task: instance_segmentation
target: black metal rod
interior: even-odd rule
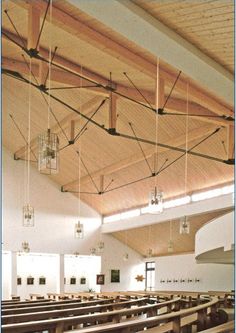
[[[10,16],[9,15],[7,10],[4,10],[4,11],[8,18],[13,28],[20,39],[25,48],[27,48],[26,44],[25,43],[25,42],[22,37],[19,33],[17,29]]]
[[[54,51],[49,63],[48,62],[48,67],[47,74],[45,78],[43,85],[44,84],[45,87],[47,81],[50,69],[50,67],[52,63],[55,56],[56,52],[58,48],[57,45],[54,49]]]
[[[104,190],[104,193],[106,193],[122,188],[136,183],[150,178],[153,177],[157,176],[162,172],[167,169],[183,157],[188,153],[189,153],[195,148],[208,139],[219,131],[219,129],[217,129],[209,135],[198,143],[192,147],[188,150],[184,151],[184,153],[171,162],[165,167],[162,166],[160,170],[153,174],[133,181],[116,187],[109,190],[105,192]]]
[[[139,147],[146,163],[152,175],[153,172],[147,159],[143,149],[140,143],[137,139],[137,136],[131,123],[130,121],[129,124],[129,125],[135,137]]]
[[[81,162],[86,170],[87,173],[92,182],[98,193],[99,193],[99,190],[90,173],[88,169],[80,155],[79,151],[76,151],[81,161]]]
[[[28,143],[21,130],[11,114],[9,114],[9,115],[18,131],[25,142],[27,146],[28,147],[29,147],[31,152],[35,158],[37,163],[37,161],[38,161],[36,156],[30,145]]]
[[[128,80],[133,86],[142,97],[146,103],[151,107],[149,108],[153,108],[151,104],[144,95],[129,77],[127,74],[127,73],[124,72],[123,74],[125,75]]]
[[[166,144],[160,143],[156,143],[156,142],[141,138],[137,137],[137,139],[136,138],[129,135],[117,132],[116,134],[117,136],[132,140],[139,140],[141,142],[150,144],[155,146],[155,145],[172,150],[181,152],[185,152],[185,150],[181,148],[172,146]],[[226,163],[225,162],[225,160],[221,159],[211,156],[195,152],[190,151],[188,154],[204,158],[218,162]]]
[[[94,112],[81,129],[75,137],[74,140],[75,141],[77,140],[81,133],[86,127],[91,120],[96,114],[104,104],[106,101],[106,99],[104,99],[97,108]]]
[[[35,49],[36,50],[37,50],[41,36],[44,26],[46,18],[50,4],[50,0],[48,0],[48,2],[44,16],[42,24],[40,30],[36,44]]]
[[[46,104],[49,109],[50,112],[54,118],[57,124],[61,130],[67,141],[69,141],[69,140],[65,132],[56,116],[53,111],[47,100],[44,95],[43,96],[42,90],[39,90],[41,95],[44,100]],[[39,86],[39,83],[33,72],[32,68],[31,71],[31,73],[37,85]],[[26,65],[29,70],[30,70],[30,68],[23,54],[22,56]]]
[[[157,143],[153,141],[137,137],[136,139],[135,137],[122,133],[117,132],[113,135],[115,136],[122,137],[128,139],[137,141],[138,140],[141,142],[153,145],[155,145],[172,150],[181,152],[185,152],[185,150],[181,148],[168,145],[161,143]],[[110,134],[108,129],[103,126],[105,125],[102,125],[96,122],[80,112],[68,104],[56,97],[52,95],[50,95],[53,99],[75,112],[83,117],[88,120],[96,126],[100,128]],[[215,157],[203,154],[190,151],[188,154],[200,157],[218,162],[225,163],[226,163],[226,161]],[[17,78],[16,74],[20,75],[18,74],[20,73],[10,71],[5,69],[2,69],[3,73],[6,74],[10,73],[10,77]],[[32,84],[35,88],[39,89],[41,88],[21,76],[23,82],[28,84]],[[49,94],[45,91],[42,91],[46,94]]]
[[[169,94],[166,99],[166,101],[165,101],[163,106],[162,109],[164,109],[173,91],[180,76],[182,71],[179,71],[178,76],[177,76],[175,81],[171,89]]]
[[[101,88],[108,91],[111,91],[111,88],[108,86],[106,86],[95,81],[91,79],[87,78],[80,74],[74,72],[62,66],[52,62],[52,65],[65,71],[69,73],[85,80],[95,85],[95,87]],[[158,113],[156,109],[138,101],[134,99],[115,90],[112,90],[112,92],[119,96],[131,101],[138,105],[139,105],[148,109],[156,113]],[[15,41],[10,37],[3,31],[2,34],[6,36],[10,41],[14,43],[24,51],[24,52],[28,54],[28,50],[21,45]],[[35,58],[45,62],[49,63],[49,61],[38,54],[36,55],[31,55]],[[215,117],[225,119],[225,120],[230,121],[235,120],[231,117],[228,117],[224,115],[220,116],[215,116]],[[212,116],[202,115],[193,115],[189,114],[188,116],[186,113],[186,116],[197,117],[214,117],[212,114]],[[168,113],[166,112],[162,112],[161,115],[173,115],[175,114]],[[180,75],[181,71],[180,72],[172,88],[172,91],[177,81],[177,80]],[[167,102],[171,93],[170,93],[162,109],[163,109]],[[185,115],[183,114],[178,114],[176,113],[175,115]]]
[[[62,87],[58,87],[50,88],[50,90],[62,90],[71,89],[90,88],[95,88],[99,86],[97,85],[90,85],[86,86],[76,86]],[[47,89],[48,91],[48,88]]]
[[[112,179],[105,188],[103,192],[104,192],[109,188],[112,183],[113,183],[114,179]]]

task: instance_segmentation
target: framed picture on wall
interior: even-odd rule
[[[32,277],[27,277],[27,285],[34,285],[34,278]]]
[[[111,283],[119,283],[120,281],[120,270],[116,270],[112,269],[111,272]]]
[[[39,277],[39,285],[46,285],[46,278],[44,277]]]
[[[71,277],[70,279],[70,283],[71,285],[75,285],[76,283],[76,278],[75,277]]]
[[[99,285],[104,285],[105,281],[105,275],[103,274],[97,274],[96,277],[96,284]]]
[[[21,277],[17,277],[17,285],[21,285],[22,284],[22,280]]]
[[[86,284],[86,278],[85,277],[81,277],[80,280],[80,284]]]

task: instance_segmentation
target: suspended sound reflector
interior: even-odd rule
[[[34,225],[34,208],[28,204],[23,206],[23,226],[26,227],[33,227]]]
[[[181,218],[180,221],[180,234],[189,234],[190,232],[190,222],[188,220],[187,216],[185,216]]]
[[[80,223],[80,221],[77,221],[79,222],[75,224],[75,238],[82,239],[84,238],[84,231],[83,224]]]
[[[59,170],[59,139],[57,135],[53,133],[50,132],[49,128],[46,133],[40,134],[38,140],[39,144],[38,169],[40,173],[47,174],[54,174],[58,172]]]
[[[152,214],[156,214],[164,212],[163,211],[163,194],[160,190],[159,192],[156,186],[153,191],[150,193],[149,200],[148,212]]]

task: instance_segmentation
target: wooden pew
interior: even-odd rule
[[[148,328],[150,332],[160,333],[164,333],[169,331],[173,331],[175,333],[179,333],[181,328],[187,325],[197,323],[198,327],[198,332],[201,328],[204,328],[206,314],[208,309],[211,311],[215,311],[215,307],[217,306],[218,302],[218,298],[214,298],[207,303],[191,308],[149,318],[134,320],[127,321],[115,324],[99,325],[87,328],[83,328],[79,330],[67,331],[57,331],[57,333],[63,332],[66,333],[103,333],[107,332],[122,333],[141,332],[144,328]]]
[[[2,325],[3,332],[14,333],[22,333],[30,331],[39,331],[48,330],[51,332],[61,333],[64,332],[64,327],[90,324],[96,324],[102,322],[110,322],[108,321],[120,322],[122,317],[137,316],[141,314],[146,314],[147,317],[154,314],[156,315],[158,310],[171,304],[176,305],[174,304],[180,301],[177,299],[166,302],[154,304],[150,304],[138,307],[132,308],[127,309],[127,308],[120,310],[116,310],[108,312],[97,313],[86,315],[67,317],[54,319],[33,321],[20,323],[10,324],[6,324]]]
[[[9,315],[2,315],[2,324],[6,324],[36,320],[39,320],[51,318],[56,318],[70,316],[75,315],[79,315],[92,313],[99,312],[114,311],[112,310],[119,309],[130,308],[133,306],[140,306],[144,305],[148,303],[148,299],[142,298],[143,299],[132,300],[121,302],[115,302],[106,304],[98,305],[100,304],[90,305],[86,306],[74,308],[70,308],[57,310],[45,311],[33,312],[34,310],[32,307],[32,312],[28,313]],[[86,304],[92,303],[91,301]],[[168,306],[170,303],[165,304]],[[150,308],[151,310],[151,305]]]
[[[210,328],[203,331],[199,331],[202,333],[232,333],[236,331],[234,331],[235,325],[234,320],[230,321],[226,323]]]
[[[33,309],[34,312],[39,311],[57,310],[62,309],[71,308],[75,308],[79,306],[81,307],[91,305],[102,304],[106,304],[113,303],[115,299],[98,299],[100,300],[88,301],[83,301],[70,300],[69,302],[65,300],[66,301],[55,301],[46,306],[45,304],[38,306],[34,306]],[[28,306],[28,307],[5,309],[2,310],[2,315],[14,315],[22,313],[27,313],[32,312],[32,306]]]

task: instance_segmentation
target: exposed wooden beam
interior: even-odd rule
[[[37,45],[38,35],[39,37],[40,27],[40,10],[33,5],[33,3],[30,3],[28,9],[28,41],[27,45],[28,49],[35,49],[36,47],[37,51],[39,49],[39,45]]]
[[[227,133],[227,154],[228,159],[233,159],[234,157],[235,141],[235,129],[232,125],[232,127],[229,127]]]
[[[76,123],[80,118],[80,116],[74,113],[70,113],[69,115],[63,118],[60,122],[60,126],[56,124],[50,128],[53,133],[60,134],[61,132],[61,127],[64,131],[65,130],[70,127],[71,122]],[[95,96],[87,102],[82,105],[83,113],[87,114],[96,106],[99,101],[101,101],[101,97],[97,96]],[[16,151],[14,155],[15,159],[19,159],[23,157],[25,152],[27,148],[27,146],[25,146]],[[30,143],[30,146],[33,151],[37,146],[38,139],[37,137],[33,139],[32,139]]]
[[[110,129],[114,131],[116,130],[116,126],[117,114],[117,95],[111,92],[110,94],[109,105],[109,129]]]
[[[71,120],[70,125],[70,141],[73,142],[75,137],[75,120],[73,120],[75,119]]]
[[[84,40],[92,45],[114,57],[119,58],[119,60],[141,71],[156,80],[156,65],[114,41],[110,38],[93,29],[54,6],[52,13],[52,23],[68,32],[74,36],[78,36],[78,38]],[[198,85],[191,82],[189,86],[189,96],[196,99],[199,104],[207,108],[218,115],[224,115],[233,117],[234,113],[231,107],[224,104],[221,101],[207,93],[201,88]],[[167,85],[172,86],[176,78],[176,74],[170,73],[163,65],[160,69],[160,77],[165,80]],[[180,78],[176,86],[177,90],[183,93],[186,93],[186,79]],[[42,0],[37,0],[33,5],[44,14],[47,4]],[[28,0],[22,0],[16,4],[27,8],[28,4]]]
[[[101,174],[105,176],[114,173],[131,166],[144,160],[143,154],[139,153],[131,156],[118,162],[96,171],[91,174],[92,177],[95,178],[99,177]],[[207,135],[213,131],[214,127],[211,125],[207,125],[188,132],[188,143],[201,138]],[[81,185],[88,183],[91,179],[87,174],[86,176],[64,185],[63,188],[65,191],[71,189],[77,185],[79,180]],[[167,145],[172,145],[178,147],[182,145],[186,142],[186,136],[185,134],[178,137],[171,139],[166,142]],[[146,158],[150,158],[155,152],[155,148],[151,148],[147,150],[146,149],[145,154]],[[158,152],[161,153],[168,151],[170,149],[158,147]]]
[[[104,175],[100,175],[100,187],[99,190],[101,194],[104,190]]]
[[[46,62],[42,61],[40,61],[39,65],[39,81],[38,79],[39,85],[46,86],[47,76],[49,68],[48,64]],[[37,71],[38,73],[38,67],[37,70],[33,71],[34,75],[35,75],[35,71]],[[37,74],[36,75],[37,77]]]
[[[226,126],[233,125],[233,122],[230,122],[223,119],[211,118],[214,114],[207,109],[201,106],[196,103],[190,102],[189,105],[189,113],[194,114],[196,117],[194,118],[202,121],[203,122],[213,123],[219,126]],[[77,77],[65,72],[55,69],[51,69],[51,80],[57,82],[68,85],[77,86],[81,84],[81,80]],[[2,57],[2,67],[8,69],[12,70],[17,71],[22,74],[28,75],[29,70],[25,63],[12,59]],[[171,97],[168,102],[165,108],[167,111],[171,111],[179,113],[185,113],[186,107],[186,101],[176,98]],[[139,94],[133,88],[117,85],[117,91],[134,99],[138,101],[143,102],[140,98]],[[97,88],[93,89],[89,88],[89,91],[94,94],[104,96],[108,96],[109,92]],[[148,91],[141,91],[147,98],[154,106],[155,98],[154,94]],[[35,76],[38,77],[39,69],[38,65],[32,64],[32,70]],[[196,116],[204,113],[205,117],[198,117]],[[75,68],[75,64],[71,67]],[[208,119],[206,116],[210,116]]]

